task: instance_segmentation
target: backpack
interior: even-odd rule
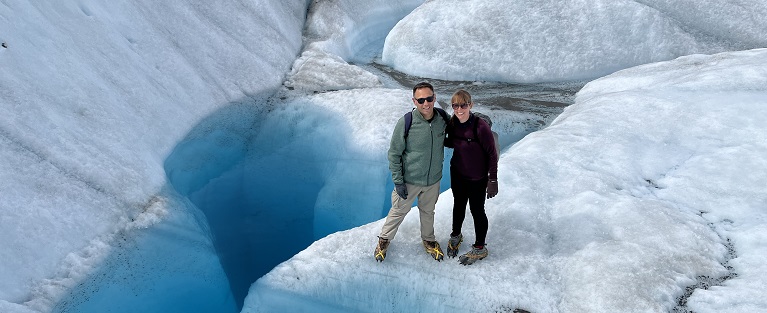
[[[405,117],[404,134],[404,138],[407,139],[412,123],[413,113],[412,109],[411,111],[405,114],[404,119]],[[445,122],[445,124],[447,124],[449,120],[449,118],[446,111],[440,108],[434,107],[434,110],[438,112],[438,114],[442,117]],[[475,132],[476,134],[476,129]]]
[[[492,130],[492,121],[489,116],[482,113],[476,112],[472,112],[475,118],[474,123],[473,131],[474,135],[474,139],[470,138],[460,138],[470,142],[475,141],[479,144],[481,144],[480,139],[478,135],[478,124],[480,118],[486,122],[491,128],[491,130],[494,140],[496,150],[496,154],[500,157],[500,150],[499,137],[498,133]]]

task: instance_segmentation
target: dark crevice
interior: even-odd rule
[[[530,313],[532,312],[522,309],[505,306],[503,306],[494,312],[499,313]]]
[[[730,264],[730,260],[737,258],[737,253],[733,243],[729,238],[725,238],[725,242],[724,244],[727,250],[724,260],[722,264],[727,270],[727,274],[719,277],[714,277],[703,275],[697,276],[696,279],[697,283],[686,287],[684,294],[677,299],[677,305],[670,311],[674,313],[695,313],[687,307],[687,302],[694,292],[699,289],[707,290],[714,286],[722,286],[725,281],[737,277],[738,275]],[[725,223],[732,223],[732,221],[724,220]],[[713,229],[715,228],[713,224],[708,225]]]

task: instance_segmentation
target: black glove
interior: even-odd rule
[[[488,199],[492,198],[498,194],[498,181],[496,180],[489,180],[487,186],[487,199]]]
[[[395,189],[397,194],[403,199],[407,199],[408,194],[406,185],[404,183],[402,184],[395,184]]]

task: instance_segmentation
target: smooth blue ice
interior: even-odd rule
[[[348,123],[340,116],[301,101],[281,101],[274,99],[263,99],[252,103],[234,103],[206,118],[179,143],[164,163],[171,189],[187,201],[167,219],[151,229],[122,235],[128,243],[118,246],[97,271],[75,288],[67,298],[56,306],[55,312],[96,313],[108,308],[114,312],[134,312],[138,308],[145,312],[189,312],[189,308],[216,308],[215,312],[234,312],[241,306],[251,284],[278,264],[294,255],[325,235],[381,219],[391,204],[386,191],[393,189],[385,154],[359,151],[351,140]],[[449,178],[446,174],[441,190],[449,189]],[[146,306],[129,305],[136,300]],[[175,266],[186,270],[176,271]]]
[[[214,246],[206,217],[193,204],[170,189],[166,189],[164,193],[173,208],[163,221],[150,228],[119,232],[115,237],[113,249],[93,273],[73,288],[65,298],[54,306],[51,312],[61,313],[140,312],[167,312],[171,313],[194,312],[238,312],[239,310]]]
[[[298,109],[286,107],[267,112],[259,107],[267,106],[264,102],[253,105],[236,105],[215,114],[199,125],[176,148],[166,161],[166,170],[173,186],[192,201],[205,215],[210,225],[215,248],[228,275],[232,291],[240,302],[244,299],[250,284],[273,267],[328,233],[350,227],[333,221],[340,220],[329,216],[315,216],[315,205],[319,193],[329,180],[345,178],[331,176],[337,166],[360,167],[354,163],[342,161],[354,156],[344,154],[348,145],[348,135],[341,130],[344,122],[338,118],[310,107]],[[382,198],[376,194],[370,202],[378,204],[360,203],[360,207],[371,209],[370,219],[380,218]],[[314,230],[316,218],[323,219],[323,228]],[[315,129],[324,124],[331,125],[321,132]],[[345,193],[339,193],[337,201],[345,201]],[[371,181],[370,184],[385,184],[385,181]],[[346,193],[353,192],[350,185]]]

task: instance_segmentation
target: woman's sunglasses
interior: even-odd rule
[[[456,103],[452,103],[452,107],[454,110],[459,108],[464,109],[468,107],[469,105],[469,103],[461,103],[463,104]]]

